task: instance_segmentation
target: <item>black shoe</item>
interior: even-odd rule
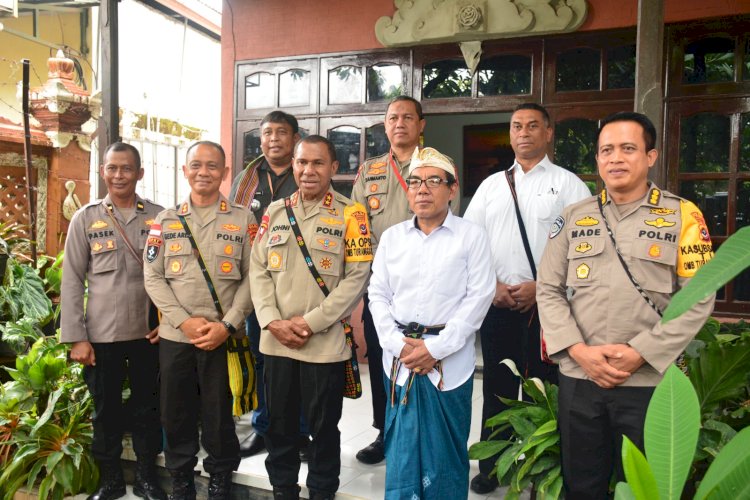
[[[356,459],[362,463],[371,465],[380,463],[385,459],[384,450],[383,433],[381,432],[373,443],[362,449],[356,454]]]
[[[224,471],[226,472],[211,473],[208,488],[208,499],[213,500],[226,500],[230,498],[230,493],[232,481],[232,471]]]
[[[472,479],[470,485],[470,489],[474,492],[478,494],[486,494],[490,493],[495,490],[498,486],[498,481],[495,476],[491,477],[485,474],[480,472]]]
[[[333,500],[335,496],[335,493],[325,493],[313,490],[310,490],[310,500]]]
[[[172,492],[169,496],[169,500],[196,500],[196,492],[194,478],[194,473],[192,470],[188,471],[178,470],[171,470],[170,474],[172,478]]]
[[[87,497],[87,500],[114,500],[126,495],[126,489],[122,471],[119,461],[114,463],[108,464],[100,463],[100,473],[99,488],[91,495]]]
[[[300,436],[298,442],[299,456],[301,462],[308,462],[310,458],[310,445],[311,441],[309,437],[305,436]]]
[[[154,463],[138,462],[136,466],[135,482],[133,486],[133,494],[145,500],[167,500],[167,495],[159,484]]]
[[[241,443],[240,452],[240,457],[249,457],[257,454],[266,449],[265,441],[263,436],[255,432],[253,432],[246,440]]]
[[[286,487],[273,487],[273,496],[274,500],[299,500],[299,495],[301,488],[297,485]]]

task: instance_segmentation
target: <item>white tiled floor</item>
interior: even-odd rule
[[[373,466],[361,464],[355,457],[357,451],[372,442],[377,435],[377,431],[371,426],[372,418],[371,401],[369,387],[369,377],[366,364],[361,364],[363,388],[363,396],[357,400],[344,399],[343,416],[339,426],[341,433],[341,454],[342,466],[340,476],[340,487],[336,498],[349,499],[380,499],[384,498],[385,463]],[[271,489],[264,463],[266,452],[243,459],[233,478],[233,482],[267,490]],[[472,417],[469,444],[479,441],[481,421],[481,408],[482,402],[481,379],[475,379],[472,403]],[[470,491],[468,496],[469,500],[475,500],[491,498],[504,498],[505,488],[499,488],[489,496],[477,495]],[[299,482],[303,487],[302,496],[307,498],[307,492],[304,486],[308,467],[303,463],[300,471]],[[478,472],[477,461],[470,461],[470,479]],[[128,485],[128,496],[124,499],[131,500],[138,498],[132,495]],[[521,497],[528,498],[528,494]]]

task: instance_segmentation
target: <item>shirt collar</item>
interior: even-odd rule
[[[663,196],[661,190],[656,184],[651,181],[648,181],[648,190],[645,196],[641,200],[640,206],[645,205],[656,207],[658,207]],[[611,197],[609,197],[606,187],[599,193],[599,198],[603,206],[611,202]]]
[[[510,168],[512,169],[514,174],[522,175],[529,175],[537,171],[544,172],[552,163],[546,154],[543,159],[538,163],[528,172],[524,172],[523,169],[516,159],[513,164]]]
[[[455,232],[456,222],[455,220],[456,216],[452,212],[449,206],[447,215],[440,227],[444,227],[448,229],[452,232]],[[418,216],[414,215],[409,226],[409,231],[418,231],[419,229],[417,225],[417,217]],[[435,230],[440,229],[439,227]]]

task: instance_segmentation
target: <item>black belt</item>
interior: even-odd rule
[[[439,332],[444,329],[446,325],[426,326],[415,322],[411,322],[407,324],[403,324],[397,321],[396,323],[403,333],[407,336],[415,338],[419,338],[423,335],[439,335]]]

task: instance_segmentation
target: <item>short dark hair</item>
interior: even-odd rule
[[[111,152],[129,152],[133,157],[135,161],[137,170],[141,168],[141,157],[139,152],[137,148],[130,144],[123,142],[118,141],[110,144],[105,150],[102,158],[100,163],[104,164],[107,155]]]
[[[631,121],[637,123],[642,127],[644,140],[647,152],[656,148],[657,131],[653,123],[645,114],[634,112],[617,112],[612,114],[611,114],[602,120],[597,135],[597,145],[598,147],[599,138],[604,127],[611,123],[623,121]]]
[[[414,104],[418,117],[420,120],[424,119],[424,116],[421,104],[418,100],[410,96],[404,95],[399,95],[391,100],[388,104],[386,111],[387,116],[387,111],[391,105],[397,102],[404,101],[410,102]]]
[[[296,157],[297,151],[301,144],[305,143],[316,144],[325,144],[328,150],[330,156],[331,162],[337,161],[337,153],[335,147],[332,142],[328,139],[322,136],[318,135],[310,135],[303,138],[295,144],[294,153]]]
[[[549,114],[545,107],[533,102],[519,104],[519,105],[514,108],[513,113],[514,113],[520,110],[532,110],[540,112],[543,116],[544,121],[546,126],[549,127],[551,126],[551,119]]]
[[[203,145],[212,147],[218,151],[221,156],[225,167],[226,165],[226,155],[224,150],[222,146],[216,142],[205,140],[201,140],[203,141],[198,141],[194,143],[189,146],[186,152],[186,163],[190,153],[195,147]]]
[[[284,112],[280,110],[276,110],[271,112],[264,116],[260,124],[261,130],[266,123],[284,123],[288,124],[291,128],[294,134],[299,133],[299,127],[297,119],[292,115]]]
[[[456,183],[456,178],[453,174],[446,172],[446,175],[447,185],[450,186]]]

